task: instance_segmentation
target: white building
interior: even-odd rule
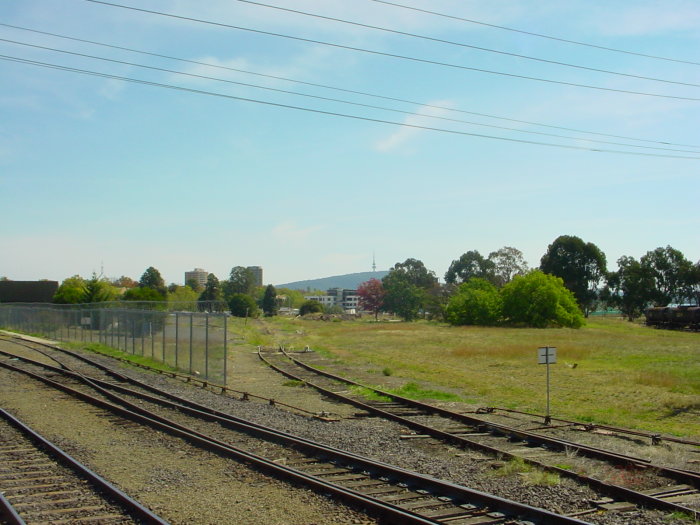
[[[322,304],[324,308],[335,306],[339,306],[348,313],[355,313],[359,307],[359,297],[357,294],[356,290],[337,288],[334,288],[327,290],[327,295],[309,296],[304,296],[305,300],[314,300]]]

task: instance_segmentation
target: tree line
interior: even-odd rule
[[[111,280],[93,273],[90,279],[85,279],[78,275],[67,278],[60,285],[53,299],[55,304],[83,304],[116,301],[134,301],[151,303],[150,307],[163,308],[168,304],[184,310],[218,312],[229,311],[234,315],[242,317],[256,317],[262,314],[270,316],[276,314],[281,304],[285,303],[291,307],[301,306],[304,300],[302,291],[284,289],[276,290],[273,285],[257,286],[254,274],[246,267],[236,266],[230,271],[229,279],[221,281],[212,273],[208,274],[204,287],[194,280],[190,280],[183,286],[172,283],[167,287],[159,271],[153,267],[148,267],[138,281],[125,276]]]
[[[639,317],[646,307],[673,303],[700,304],[700,262],[693,264],[679,251],[669,246],[649,251],[638,260],[627,255],[617,260],[618,271],[608,272],[605,254],[595,245],[574,236],[562,235],[549,245],[537,268],[529,268],[520,250],[507,246],[483,256],[476,250],[467,251],[451,263],[441,284],[434,272],[427,269],[422,261],[412,258],[395,264],[382,280],[372,279],[359,285],[360,307],[378,317],[380,312],[392,313],[409,322],[422,317],[456,324],[530,326],[540,327],[553,326],[579,327],[591,311],[603,308],[620,310],[630,321]],[[93,274],[88,280],[76,275],[63,281],[54,297],[54,303],[93,303],[119,300],[177,304],[185,310],[229,311],[238,317],[275,316],[281,305],[300,309],[301,314],[323,310],[320,304],[304,300],[304,293],[298,290],[278,289],[271,285],[257,286],[253,273],[245,267],[236,266],[231,269],[228,279],[221,281],[211,272],[203,287],[194,281],[166,286],[160,272],[149,266],[138,281],[125,276],[112,280]]]
[[[669,246],[648,252],[638,260],[628,256],[618,258],[618,271],[608,272],[605,254],[596,245],[574,236],[562,235],[549,245],[537,268],[529,269],[521,251],[511,247],[504,247],[484,257],[476,250],[468,251],[452,262],[445,275],[445,284],[440,284],[434,272],[427,269],[420,260],[410,258],[402,263],[396,263],[382,280],[372,279],[358,287],[362,309],[373,312],[376,318],[380,312],[390,312],[408,321],[422,317],[444,320],[453,324],[580,327],[590,312],[596,309],[617,309],[630,320],[637,318],[646,307],[675,303],[700,304],[700,262],[693,264],[679,251]]]

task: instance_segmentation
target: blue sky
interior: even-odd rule
[[[672,245],[693,261],[700,261],[700,67],[697,63],[700,46],[700,5],[695,1],[537,1],[397,0],[402,5],[448,14],[449,18],[369,0],[268,0],[272,5],[494,50],[622,73],[617,75],[552,64],[351,25],[234,0],[124,0],[120,5],[318,41],[313,43],[80,0],[6,0],[0,3],[0,23],[192,61],[184,62],[0,26],[0,55],[109,75],[100,77],[2,59],[0,65],[0,274],[16,280],[63,279],[74,274],[139,277],[148,266],[158,267],[166,281],[182,283],[185,271],[200,266],[224,279],[233,266],[262,265],[266,282],[278,283],[370,270],[374,251],[379,270],[414,256],[442,278],[451,261],[470,249],[486,254],[507,245],[519,248],[534,267],[557,235],[576,235],[601,247],[612,270],[621,255],[639,257],[658,246]],[[572,44],[456,19],[461,18],[632,52],[675,59],[669,61]],[[231,83],[244,83],[384,108],[371,108]],[[474,71],[466,67],[558,81],[545,82]],[[199,92],[126,82],[113,77],[125,77]],[[23,43],[104,58],[113,62],[22,45]],[[617,136],[585,134],[525,122]],[[517,141],[541,142],[572,147],[553,147]],[[353,51],[321,42],[375,51]],[[564,135],[571,138],[537,135],[523,131]],[[379,52],[421,60],[394,59]],[[402,100],[372,97],[339,89]]]

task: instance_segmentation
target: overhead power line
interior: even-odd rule
[[[700,84],[670,80],[609,70],[547,59],[499,50],[418,34],[342,19],[264,3],[251,0],[235,0],[239,2],[320,19],[337,22],[350,25],[405,36],[455,46],[462,47],[484,52],[492,53],[549,64],[573,68],[589,71],[620,76],[650,81],[694,87],[700,87]]]
[[[201,79],[209,80],[280,93],[366,108],[380,110],[412,116],[416,116],[465,124],[521,133],[558,138],[634,148],[698,154],[698,151],[624,143],[581,137],[577,137],[515,128],[475,122],[418,112],[414,112],[334,98],[286,90],[204,75],[179,71],[170,69],[92,55],[6,39],[0,37],[0,42],[4,42],[39,49],[113,63]]]
[[[330,111],[237,96],[181,86],[150,81],[77,68],[32,60],[0,54],[0,59],[4,60],[57,70],[110,79],[184,92],[204,95],[280,108],[295,110],[348,119],[378,123],[449,134],[455,136],[474,137],[502,141],[583,151],[650,157],[672,158],[690,160],[700,160],[700,156],[687,156],[656,153],[633,152],[621,150],[594,148],[572,145],[551,143],[474,133],[463,131],[412,124]]]
[[[658,60],[695,65],[700,65],[700,62],[666,57],[599,45],[534,32],[517,29],[453,15],[438,12],[397,3],[384,0],[369,0],[374,2],[432,15],[489,27],[546,39],[608,51]]]
[[[472,67],[456,64],[384,52],[296,36],[207,20],[140,8],[98,0],[85,0],[93,3],[161,16],[222,27],[264,35],[327,46],[402,60],[482,73],[560,85],[628,94],[679,100],[700,101],[700,98],[661,94],[620,89],[549,79],[538,77]]]
[[[304,81],[296,79],[246,70],[223,65],[187,59],[89,40],[8,24],[0,23],[1,26],[78,42],[87,43],[94,45],[150,56],[223,70],[288,82],[374,98],[415,105],[426,108],[490,118],[504,121],[537,126],[546,128],[605,137],[672,146],[700,148],[700,145],[685,144],[655,139],[647,139],[599,132],[518,119],[471,111],[384,95],[323,84]]]

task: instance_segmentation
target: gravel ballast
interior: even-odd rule
[[[61,394],[46,395],[32,380],[14,379],[9,386],[3,379],[0,389],[0,402],[32,424],[43,425],[52,436],[83,455],[95,469],[174,523],[357,523],[375,523],[372,519],[304,489],[297,489],[227,460],[186,447],[177,439],[162,435],[154,442],[142,443],[131,429],[117,428],[86,410],[78,410]],[[553,485],[529,485],[521,475],[501,476],[495,474],[501,462],[485,455],[435,444],[432,440],[400,439],[408,430],[394,423],[374,418],[349,418],[356,410],[324,400],[308,388],[285,386],[285,379],[261,364],[253,352],[249,349],[236,353],[229,386],[305,408],[313,407],[315,412],[333,412],[343,417],[336,421],[326,421],[301,415],[256,401],[242,401],[152,373],[122,365],[109,358],[89,354],[94,358],[138,379],[232,415],[425,474],[559,513],[569,513],[591,508],[588,502],[601,497],[588,488],[564,479]],[[581,518],[592,523],[616,525],[636,523],[674,525],[688,522],[653,511],[636,510],[628,513],[599,512]],[[64,410],[80,420],[68,424]],[[12,344],[0,341],[0,347],[13,351]]]

